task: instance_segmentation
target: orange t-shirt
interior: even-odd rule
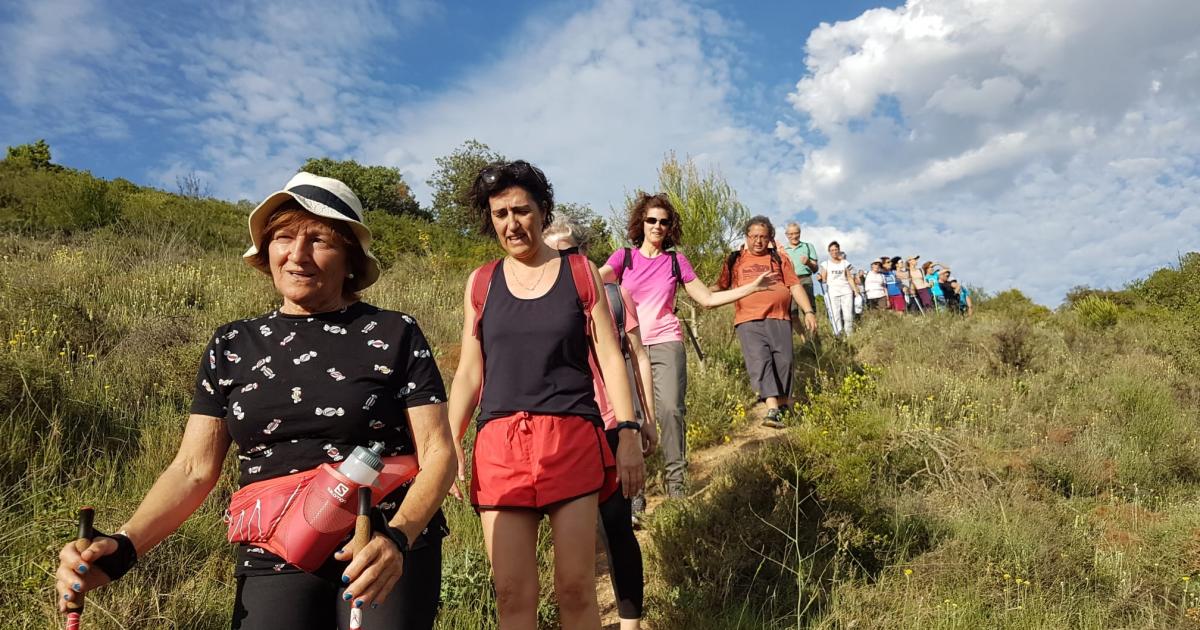
[[[762,273],[772,271],[771,284],[767,290],[755,292],[735,302],[734,326],[745,322],[766,319],[790,320],[789,312],[791,300],[790,287],[800,283],[790,259],[785,255],[780,255],[777,263],[769,253],[756,256],[747,251],[743,251],[734,265],[732,282],[728,286],[736,287],[752,283]],[[722,269],[721,286],[726,286],[728,267]]]

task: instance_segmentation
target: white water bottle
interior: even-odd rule
[[[363,486],[372,486],[378,478],[383,467],[382,454],[385,445],[381,442],[374,442],[369,450],[361,446],[357,446],[347,459],[338,466],[338,471],[355,482]]]

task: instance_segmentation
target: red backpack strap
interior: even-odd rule
[[[592,309],[597,302],[594,280],[589,259],[581,254],[570,254],[566,256],[568,261],[575,286],[586,319],[588,335],[592,336]]]
[[[490,288],[492,277],[501,259],[497,259],[484,264],[475,271],[471,289],[471,301],[475,314],[474,318],[473,333],[477,339],[481,339],[481,321],[485,304]]]

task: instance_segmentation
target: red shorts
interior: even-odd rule
[[[603,500],[618,488],[615,461],[602,429],[591,422],[577,416],[537,415],[519,412],[510,416],[487,421],[477,435],[473,453],[473,471],[471,483],[471,501],[477,510],[496,509],[532,509],[545,512],[559,504],[598,492]]]
[[[889,298],[891,308],[899,312],[905,312],[906,308],[906,304],[903,295],[891,295]]]

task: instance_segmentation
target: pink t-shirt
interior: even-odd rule
[[[627,289],[637,306],[643,344],[647,346],[667,342],[684,340],[680,323],[673,312],[677,285],[672,271],[671,256],[665,252],[653,258],[646,258],[638,248],[630,248],[632,268],[625,268],[624,253],[626,249],[622,248],[615,251],[606,262],[614,271],[622,287]],[[697,277],[684,253],[676,253],[682,282],[688,283]]]
[[[596,399],[606,430],[615,428],[618,422],[615,411],[612,406],[603,383],[600,377],[600,372],[597,366],[593,366],[592,372]],[[639,328],[639,320],[636,306],[627,290],[622,287],[620,291],[624,305],[625,321],[625,330],[627,334]]]

